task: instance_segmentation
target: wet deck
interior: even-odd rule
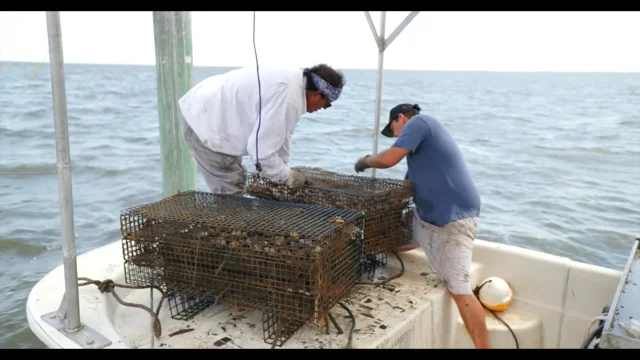
[[[405,339],[416,324],[416,320],[433,316],[431,309],[445,294],[441,281],[437,279],[420,249],[400,254],[405,266],[404,275],[383,285],[358,285],[342,302],[353,312],[356,322],[351,344],[353,348],[389,347],[393,341]],[[271,348],[263,339],[262,312],[253,310],[232,311],[227,303],[223,302],[208,308],[188,321],[175,320],[170,317],[169,306],[165,300],[160,313],[162,336],[153,340],[155,348],[206,348],[227,347],[250,348]],[[151,348],[152,323],[149,314],[142,309],[120,305],[111,294],[102,294],[95,285],[80,286],[81,321],[113,341],[110,348]],[[281,348],[346,348],[353,321],[346,310],[337,305],[330,311],[343,332],[339,335],[336,327],[330,322],[329,330],[306,324],[284,344]],[[99,280],[111,279],[117,283],[124,283],[124,274],[122,264],[122,250],[120,242],[115,242],[78,257],[78,276]],[[34,294],[30,299],[34,318],[57,309],[63,294],[63,267],[49,273],[34,289]],[[116,288],[116,292],[124,301],[149,306],[150,302],[150,291]],[[398,260],[390,254],[387,266],[378,270],[375,279],[383,279],[399,272],[401,268]],[[181,329],[195,329],[185,333],[168,336]],[[160,292],[154,292],[155,307],[160,298]],[[54,336],[54,341],[63,341],[64,335]],[[55,332],[40,325],[48,333]]]
[[[412,328],[412,322],[426,313],[430,314],[434,298],[442,297],[444,293],[441,283],[432,272],[430,267],[424,260],[422,252],[402,254],[405,270],[402,277],[382,285],[359,285],[342,301],[351,311],[355,318],[356,326],[353,331],[351,348],[389,347],[391,342]],[[163,329],[162,336],[154,341],[155,348],[271,348],[263,339],[263,327],[262,312],[254,310],[233,311],[228,303],[222,302],[205,310],[190,320],[186,321],[171,319],[166,301],[160,317]],[[281,348],[345,348],[348,344],[349,334],[354,323],[347,311],[337,304],[331,311],[342,333],[329,321],[329,335],[327,329],[308,324],[299,329]],[[141,309],[118,306],[115,313],[114,324],[124,341],[132,347],[141,348],[151,348],[151,318]],[[375,279],[385,279],[401,270],[400,264],[394,256],[390,256],[387,266],[377,271]],[[149,291],[132,291],[124,301],[149,305],[150,296]],[[194,329],[174,336],[168,335],[184,329]],[[154,298],[158,301],[160,293],[154,293]]]

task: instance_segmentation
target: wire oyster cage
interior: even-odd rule
[[[364,251],[370,274],[378,265],[386,265],[386,254],[403,245],[410,244],[412,236],[411,226],[412,216],[413,190],[409,182],[405,180],[348,175],[329,171],[314,167],[294,167],[301,172],[311,184],[299,189],[293,190],[284,185],[273,182],[259,176],[253,171],[247,178],[246,193],[256,198],[345,209],[362,211],[364,215]]]
[[[127,283],[147,285],[151,281],[165,289],[169,295],[171,316],[177,319],[188,319],[209,305],[220,300],[228,301],[233,306],[263,310],[264,342],[280,346],[298,329],[307,322],[324,327],[330,309],[354,287],[361,275],[363,258],[363,214],[358,211],[202,192],[189,190],[157,202],[124,210],[121,215],[122,244]]]

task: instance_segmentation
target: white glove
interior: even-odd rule
[[[289,178],[287,180],[285,184],[288,187],[294,189],[300,188],[309,183],[306,179],[304,175],[300,172],[296,170],[290,170]]]

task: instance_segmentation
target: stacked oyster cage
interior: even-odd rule
[[[127,209],[121,213],[122,241],[126,281],[131,284],[160,286],[168,294],[171,316],[175,319],[187,319],[219,300],[227,301],[233,307],[258,309],[263,312],[264,341],[279,347],[305,323],[325,326],[329,310],[353,288],[361,275],[363,256],[363,216],[359,211],[191,191],[178,194],[154,203]]]
[[[407,180],[346,175],[313,167],[296,167],[304,175],[310,184],[300,189],[292,190],[281,184],[274,183],[253,173],[248,176],[246,190],[248,194],[257,198],[359,211],[364,214],[364,246],[365,260],[363,267],[371,277],[377,266],[386,265],[387,254],[400,246],[410,244],[412,236],[411,224],[413,216],[413,190]]]

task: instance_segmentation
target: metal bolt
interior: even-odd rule
[[[91,339],[87,339],[86,342],[86,344],[90,345],[94,343],[95,342]]]

